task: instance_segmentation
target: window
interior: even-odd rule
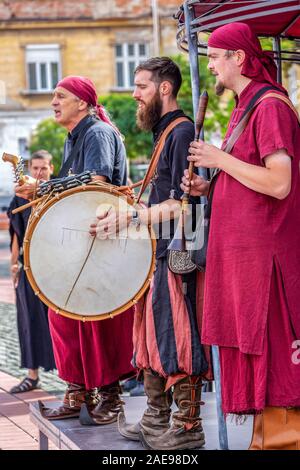
[[[116,44],[115,48],[116,64],[116,80],[117,88],[124,89],[134,88],[134,72],[135,68],[139,65],[139,63],[147,59],[148,51],[147,44],[141,43],[124,43],[122,44]]]
[[[51,92],[55,87],[61,76],[60,65],[60,50],[59,45],[51,44],[46,45],[28,45],[26,48],[26,57],[27,79],[28,89],[33,92]]]

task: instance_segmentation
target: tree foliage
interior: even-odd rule
[[[142,131],[136,126],[136,105],[135,101],[130,94],[113,93],[100,98],[100,102],[105,106],[111,117],[124,136],[128,158],[135,159],[141,157],[150,157],[152,148],[152,137],[151,133]],[[207,68],[207,57],[200,57],[199,61],[200,67],[200,91],[206,89],[209,95],[208,109],[204,125],[206,139],[208,140],[216,133],[223,138],[234,102],[231,91],[224,98],[220,98],[215,95],[214,84],[215,86],[215,77],[210,74]],[[45,119],[39,124],[32,137],[29,148],[31,152],[43,148],[49,151],[53,155],[56,172],[60,166],[63,150],[63,143],[67,132],[52,119]],[[179,105],[191,118],[193,115],[190,70],[187,55],[180,54],[172,58],[180,67],[182,73],[183,81],[179,96]],[[272,49],[272,41],[269,39],[262,39],[262,45],[264,49]],[[289,49],[295,47],[293,42],[283,41],[282,48]],[[284,68],[285,72],[289,65],[285,63]]]
[[[117,126],[123,135],[125,139],[124,143],[126,148],[127,154],[129,158],[146,157],[150,156],[152,147],[152,138],[151,133],[142,131],[136,126],[136,104],[132,96],[128,94],[113,93],[108,95],[107,95],[100,98],[100,103],[104,105],[113,121]]]
[[[152,136],[150,132],[141,131],[136,124],[136,103],[130,94],[111,93],[111,94],[101,97],[100,101],[106,108],[111,117],[124,136],[127,154],[130,159],[142,158],[146,158],[151,155],[152,147]],[[200,63],[200,83],[201,89],[206,89],[209,94],[209,102],[207,116],[205,122],[206,139],[216,131],[224,133],[229,116],[230,110],[232,106],[232,101],[228,107],[220,104],[220,100],[215,96],[214,89],[214,78],[207,71],[205,58],[201,58]],[[51,118],[40,122],[32,136],[29,147],[31,152],[35,151],[42,148],[48,150],[54,157],[55,172],[57,173],[60,166],[63,152],[63,145],[67,132]],[[189,65],[185,56],[179,55],[173,58],[178,64],[181,70],[183,78],[183,82],[179,96],[179,105],[189,116],[193,117],[191,85]]]
[[[41,149],[45,149],[53,155],[53,161],[55,170],[55,174],[57,174],[61,165],[63,153],[64,140],[66,139],[67,132],[64,128],[55,122],[53,118],[48,118],[41,121],[33,133],[31,137],[29,148],[31,153]]]
[[[142,132],[137,126],[135,117],[136,113],[136,104],[131,95],[112,93],[101,98],[100,102],[105,106],[111,117],[122,133],[125,138],[125,144],[129,158],[150,156],[152,147],[152,138],[151,133]],[[220,99],[215,95],[214,86],[215,78],[208,73],[207,68],[207,58],[201,58],[200,63],[200,80],[202,91],[205,87],[209,94],[209,102],[207,115],[205,123],[205,130],[208,139],[212,133],[218,132],[223,136],[233,104],[232,98],[228,103],[220,103]],[[182,73],[183,82],[178,99],[179,105],[185,112],[188,116],[193,117],[192,97],[189,65],[185,56],[179,55],[173,58],[180,68]]]
[[[231,93],[227,94],[225,100],[216,96],[214,86],[215,88],[215,77],[208,72],[207,65],[208,61],[206,57],[200,57],[199,62],[200,92],[207,90],[209,97],[208,107],[204,124],[206,139],[209,140],[213,133],[217,133],[223,136],[234,104],[233,98]],[[173,58],[180,68],[181,70],[183,81],[179,96],[179,104],[186,113],[192,117],[193,116],[192,95],[191,89],[190,68],[186,56],[182,55],[179,55]]]

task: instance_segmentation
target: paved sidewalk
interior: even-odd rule
[[[19,369],[20,359],[19,344],[16,319],[15,294],[13,286],[10,278],[9,267],[10,254],[9,247],[9,236],[7,231],[0,230],[0,370],[20,379],[26,375],[26,369]],[[45,373],[40,370],[40,381],[41,387],[49,393],[59,394],[64,393],[65,385],[58,377],[56,371]]]
[[[12,282],[10,278],[9,265],[10,257],[8,232],[0,230],[0,370],[0,404],[0,450],[38,450],[38,432],[36,426],[29,420],[29,404],[40,399],[44,401],[53,400],[57,400],[56,396],[51,395],[45,391],[40,389],[16,395],[10,395],[8,392],[13,386],[19,384],[19,378],[26,372],[19,369],[19,347],[16,321],[15,298],[15,294]],[[57,377],[53,380],[50,374],[40,374],[47,377],[46,384],[52,384],[54,391],[62,389],[61,381]],[[52,444],[49,449],[57,449]],[[45,380],[42,379],[43,388]]]
[[[40,389],[16,395],[12,395],[8,393],[9,389],[18,383],[18,379],[0,371],[0,450],[38,450],[38,432],[36,426],[29,420],[29,404],[37,400],[50,401],[57,400],[57,398]],[[50,449],[56,449],[55,445],[50,445]]]

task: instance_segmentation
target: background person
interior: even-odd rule
[[[16,214],[12,214],[12,210],[23,205],[28,201],[15,195],[8,209],[8,214],[10,221],[9,229],[11,238],[11,273],[16,292],[17,323],[18,329],[21,358],[21,362],[20,367],[29,369],[27,375],[18,385],[13,387],[9,392],[14,394],[25,392],[37,388],[39,380],[38,369],[42,366],[46,372],[55,369],[55,365],[48,321],[48,307],[42,303],[34,293],[24,271],[23,262],[23,240],[31,211],[30,207]],[[53,172],[52,155],[43,149],[32,154],[29,163],[29,170],[32,177],[39,180],[48,181]]]

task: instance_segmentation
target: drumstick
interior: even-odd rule
[[[88,253],[80,270],[76,278],[70,291],[66,300],[64,308],[66,308],[67,305],[73,292],[81,274],[87,262],[93,248],[96,238],[97,237],[94,237],[91,243]]]
[[[12,214],[16,214],[39,203],[43,198],[43,197],[39,198],[38,198],[32,201],[17,208],[13,210],[12,209]]]
[[[137,182],[126,186],[122,186],[118,187],[118,191],[122,191],[121,192],[128,189],[133,189],[139,186],[141,186],[144,180],[143,179]]]

